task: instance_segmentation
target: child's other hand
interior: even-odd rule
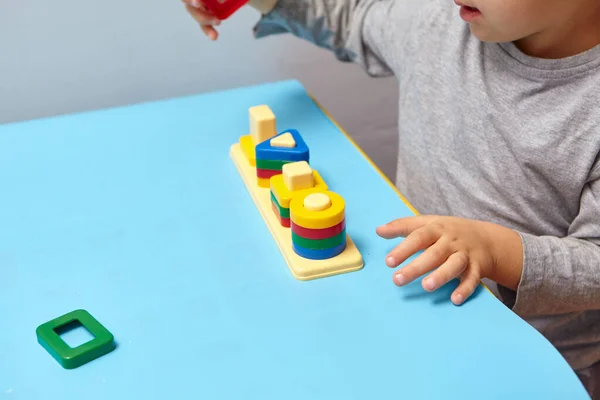
[[[186,9],[191,16],[197,21],[201,28],[204,33],[212,40],[216,40],[218,37],[218,33],[214,26],[220,25],[221,21],[215,16],[210,13],[202,1],[203,0],[181,0],[185,5]]]
[[[482,278],[489,278],[516,291],[521,276],[523,259],[521,239],[517,232],[495,224],[453,217],[431,216],[418,216],[398,219],[377,228],[377,234],[386,239],[405,237],[403,241],[387,255],[386,264],[393,268],[398,266],[420,250],[424,252],[394,274],[394,281],[398,286],[402,286],[433,270],[422,282],[424,290],[433,291],[456,278],[460,278],[461,282],[451,296],[453,303],[459,305],[472,295]]]

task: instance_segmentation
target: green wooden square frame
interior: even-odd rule
[[[40,325],[36,330],[38,341],[65,369],[73,369],[104,355],[115,349],[115,344],[113,335],[88,312],[82,309],[73,311]],[[95,338],[74,348],[70,347],[60,336],[57,330],[77,321],[90,332]]]

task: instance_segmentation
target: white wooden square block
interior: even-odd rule
[[[255,145],[270,139],[277,135],[276,126],[276,118],[273,112],[268,105],[260,105],[249,108],[250,130],[250,134]]]
[[[290,163],[282,165],[282,173],[285,185],[291,192],[301,190],[312,188],[315,186],[313,171],[308,162],[304,161]]]

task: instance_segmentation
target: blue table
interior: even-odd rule
[[[146,399],[513,399],[588,399],[575,374],[548,342],[482,288],[461,308],[448,301],[453,285],[432,294],[422,291],[419,281],[402,289],[394,286],[383,256],[396,244],[377,237],[374,227],[391,219],[413,213],[396,192],[294,80],[260,86],[0,126],[0,397],[10,399]],[[311,160],[333,190],[343,195],[347,202],[348,232],[362,253],[366,265],[361,271],[310,281],[294,279],[229,156],[229,147],[248,132],[248,107],[267,103],[278,117],[278,130],[297,128],[311,147]],[[36,326],[80,307],[87,310],[116,337],[117,349],[76,369],[65,370],[36,342]],[[62,336],[70,343],[81,343],[83,328]]]

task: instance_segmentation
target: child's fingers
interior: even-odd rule
[[[181,0],[185,3],[193,7],[198,9],[207,10],[207,9],[205,5],[202,1],[203,0]]]
[[[222,22],[210,13],[209,11],[203,8],[196,8],[189,4],[186,4],[185,7],[188,12],[201,26],[210,25],[214,26],[218,25]]]
[[[471,268],[467,274],[462,278],[460,283],[453,293],[451,297],[452,302],[456,305],[460,305],[473,294],[477,287],[480,283],[481,278],[477,268]]]
[[[193,8],[202,10],[207,11],[207,9],[205,5],[201,2],[198,0],[181,0],[184,4],[188,5]]]
[[[412,255],[427,248],[433,244],[440,238],[440,234],[427,226],[415,230],[411,233],[394,249],[390,252],[386,258],[386,263],[389,267],[394,268],[401,264]]]
[[[212,40],[214,41],[215,40],[218,38],[218,33],[214,28],[214,27],[208,25],[205,25],[201,26],[201,28],[206,35]]]
[[[448,283],[454,279],[460,277],[465,271],[469,265],[469,260],[466,254],[461,252],[457,252],[452,254],[451,254],[445,262],[431,274],[423,280],[422,285],[425,290],[430,291],[434,291]]]
[[[409,283],[421,276],[436,268],[446,261],[452,253],[450,250],[449,245],[442,239],[436,242],[425,250],[422,254],[417,257],[408,264],[402,268],[395,274],[394,281],[397,285],[401,286]]]
[[[200,26],[203,32],[212,40],[216,40],[218,37],[218,33],[214,26],[214,25],[218,25],[222,22],[210,14],[207,10],[200,8],[196,8],[186,3],[185,7],[188,12]],[[184,0],[185,2],[190,0]]]
[[[390,239],[401,237],[406,237],[414,231],[425,226],[439,217],[433,216],[417,216],[415,217],[406,217],[397,219],[376,228],[376,233],[383,238]]]

